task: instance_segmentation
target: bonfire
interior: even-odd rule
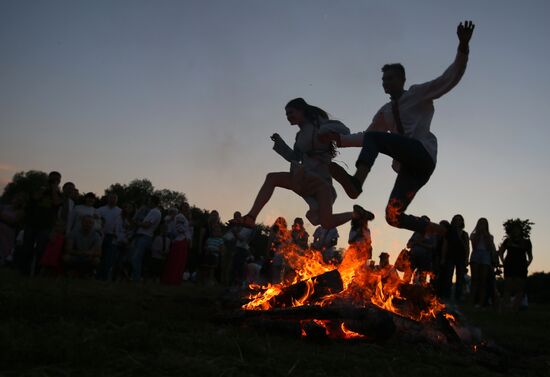
[[[248,300],[242,307],[244,317],[261,321],[262,326],[291,326],[298,329],[301,336],[352,339],[385,339],[390,337],[397,331],[405,329],[408,334],[419,334],[433,342],[444,343],[460,341],[456,323],[456,316],[448,311],[443,303],[439,301],[427,283],[417,284],[410,284],[402,279],[392,266],[381,268],[369,266],[368,259],[370,252],[365,249],[371,246],[364,243],[350,245],[345,251],[341,263],[331,263],[324,260],[321,251],[310,248],[304,250],[289,241],[275,251],[283,256],[287,272],[279,284],[250,285]]]

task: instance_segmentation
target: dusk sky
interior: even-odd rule
[[[532,234],[534,260],[529,272],[550,271],[550,224],[549,209],[550,134],[548,108],[550,45],[550,1],[391,1],[188,1],[44,1],[0,0],[0,187],[4,186],[16,172],[30,170],[60,170],[64,181],[74,181],[81,192],[101,193],[113,182],[127,183],[135,178],[149,178],[155,187],[183,191],[194,206],[219,210],[225,222],[236,209],[247,213],[267,172],[288,170],[290,165],[273,151],[270,135],[276,131],[292,146],[297,128],[287,125],[283,105],[297,96],[328,111],[355,132],[364,130],[377,110],[389,99],[381,87],[381,66],[389,62],[401,62],[407,70],[407,86],[437,78],[453,60],[457,49],[456,25],[467,18],[476,24],[467,71],[458,86],[436,102],[432,130],[439,140],[438,165],[429,183],[419,192],[408,212],[428,216],[437,221],[462,213],[470,233],[479,217],[487,217],[498,245],[503,237],[502,222],[509,218],[529,218],[535,223]],[[338,185],[335,212],[347,211],[357,202],[378,215],[372,226],[374,255],[388,251],[393,261],[411,234],[407,231],[395,229],[384,223],[384,209],[395,177],[389,157],[380,156],[359,198],[352,202]],[[279,189],[257,220],[270,224],[280,214],[289,220],[305,214],[308,206],[295,193]],[[346,149],[336,158],[352,169],[360,149]],[[339,226],[340,246],[345,246],[350,225]],[[315,229],[307,223],[311,235]]]

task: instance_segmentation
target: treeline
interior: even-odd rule
[[[548,287],[550,287],[550,273],[542,272],[537,272],[527,277],[527,294],[530,302],[539,303],[550,304],[550,291]]]

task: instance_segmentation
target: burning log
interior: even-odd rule
[[[313,301],[313,302],[331,294],[337,293],[343,291],[343,283],[340,274],[337,270],[333,270],[307,280],[296,283],[283,289],[281,293],[269,300],[269,305],[274,308],[288,307],[296,305],[296,303],[302,303],[308,300]]]
[[[302,323],[306,336],[312,336],[317,340],[337,332],[343,324],[349,331],[365,336],[369,339],[379,341],[388,339],[395,333],[394,314],[370,304],[368,307],[338,306],[323,307],[319,306],[305,306],[285,308],[278,308],[265,311],[248,310],[235,313],[231,318],[225,317],[231,321],[243,321],[263,327],[276,328],[284,328],[295,334],[295,323]],[[323,328],[322,332],[319,327]]]

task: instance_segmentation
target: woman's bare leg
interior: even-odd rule
[[[276,173],[268,173],[264,182],[258,193],[253,205],[247,216],[251,216],[254,220],[260,212],[270,199],[274,191],[275,187],[279,187],[291,190],[291,174],[287,172],[278,172]]]
[[[480,303],[479,293],[480,289],[480,265],[477,263],[472,263],[470,264],[471,270],[471,293],[472,303],[475,305]]]
[[[480,282],[479,291],[479,305],[484,306],[486,302],[487,293],[488,279],[489,274],[490,270],[490,266],[486,265],[482,265],[480,269],[480,275],[479,284]]]
[[[325,185],[319,189],[315,196],[318,202],[319,206],[319,217],[320,223],[323,228],[328,229],[341,225],[352,220],[352,212],[346,212],[337,214],[333,214],[332,201],[332,193],[329,186]]]

